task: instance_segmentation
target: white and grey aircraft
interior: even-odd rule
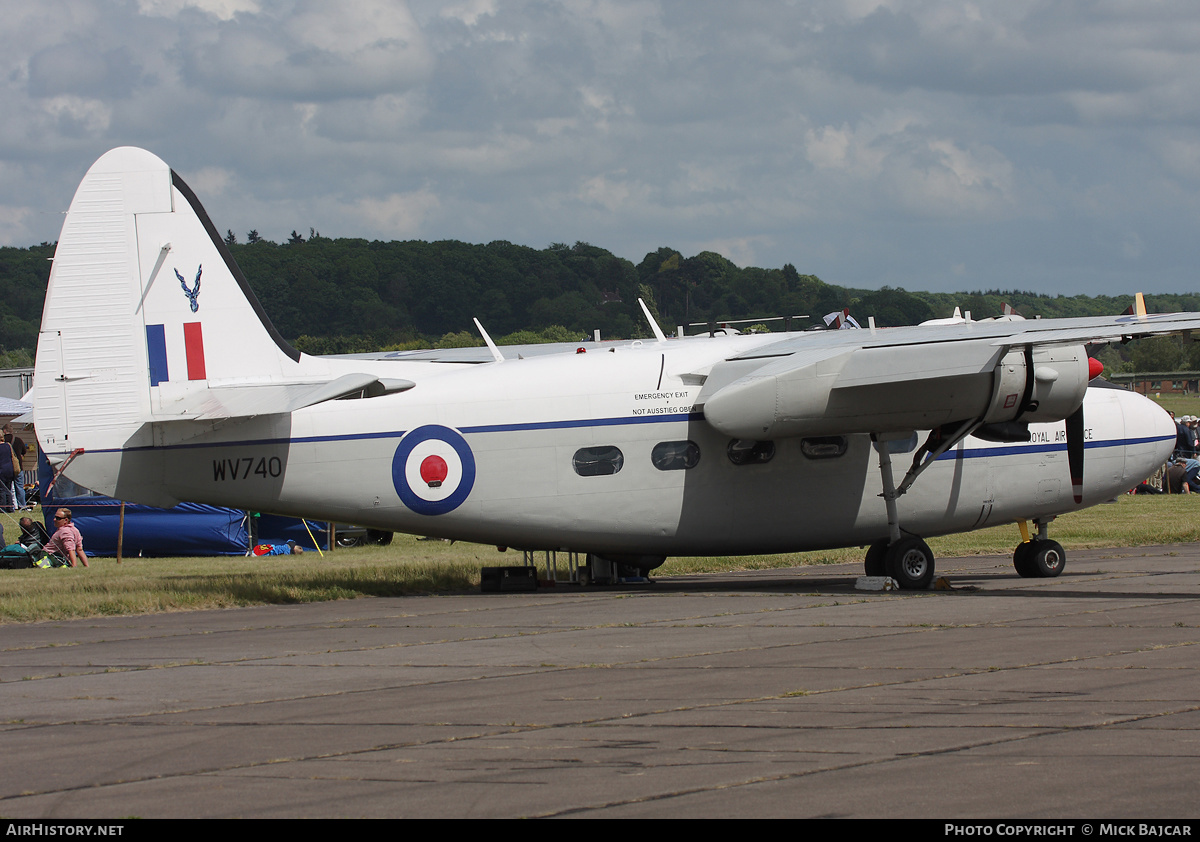
[[[37,436],[46,455],[77,483],[124,500],[162,506],[195,501],[527,549],[571,550],[650,570],[669,555],[768,553],[865,545],[867,572],[890,575],[906,588],[926,587],[934,574],[934,557],[921,537],[1034,520],[1038,536],[1019,544],[1013,560],[1022,576],[1054,576],[1062,570],[1064,553],[1045,528],[1055,516],[1108,499],[1138,483],[1169,458],[1176,432],[1168,415],[1143,396],[1093,387],[1086,345],[1200,328],[1200,313],[1054,320],[960,320],[918,327],[667,339],[654,324],[655,340],[521,348],[487,348],[317,358],[297,352],[277,333],[193,192],[163,161],[142,149],[118,148],[102,156],[85,175],[67,215],[54,259],[40,332],[33,397]],[[892,459],[909,465],[897,484]]]

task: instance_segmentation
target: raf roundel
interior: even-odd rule
[[[412,430],[403,437],[395,452],[392,468],[393,483],[400,499],[409,509],[420,514],[433,515],[445,514],[459,507],[467,498],[473,487],[476,469],[473,455],[463,436],[453,429],[438,425],[425,425]]]

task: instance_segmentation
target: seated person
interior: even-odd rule
[[[290,540],[283,544],[259,544],[254,547],[252,551],[254,556],[280,555],[289,554],[303,554],[305,551],[303,547],[298,545],[294,540]]]
[[[1164,489],[1171,494],[1189,493],[1184,480],[1184,469],[1183,460],[1179,460],[1170,464],[1165,473],[1163,483]]]
[[[1200,461],[1194,458],[1184,459],[1184,483],[1192,493],[1200,492]]]
[[[41,522],[37,522],[27,516],[21,518],[19,522],[21,532],[18,542],[27,549],[39,549],[45,546],[49,541],[50,537]]]
[[[1189,478],[1189,465],[1193,463],[1200,466],[1195,460],[1177,458],[1167,469],[1164,478],[1164,489],[1172,494],[1189,493],[1192,489]],[[1196,467],[1190,477],[1195,480],[1196,473],[1200,471],[1200,467]]]
[[[63,557],[73,567],[77,566],[77,560],[85,568],[89,566],[83,547],[82,537],[79,531],[72,523],[70,510],[65,508],[59,508],[56,512],[54,519],[56,530],[44,547],[47,552]]]

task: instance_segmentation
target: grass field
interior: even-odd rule
[[[521,563],[521,553],[500,554],[491,546],[423,540],[398,534],[391,546],[345,549],[319,556],[315,551],[301,556],[126,559],[121,563],[109,558],[95,558],[90,569],[0,570],[0,623],[303,602],[458,591],[478,588],[480,567]],[[1122,496],[1115,502],[1063,517],[1054,522],[1051,535],[1069,550],[1073,548],[1191,542],[1200,539],[1200,495],[1140,497]],[[850,548],[841,550],[762,556],[670,559],[655,575],[671,575],[862,561],[863,549]],[[1016,527],[1012,525],[929,540],[937,557],[977,554],[1010,553],[1020,537]]]
[[[1174,412],[1177,418],[1187,415],[1193,415],[1200,416],[1200,396],[1194,395],[1180,395],[1164,394],[1157,397],[1152,394],[1150,398],[1167,410]]]

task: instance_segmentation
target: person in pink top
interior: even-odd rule
[[[80,531],[72,524],[70,508],[59,508],[54,516],[55,531],[49,542],[44,547],[45,551],[58,555],[66,559],[72,567],[78,566],[76,560],[84,567],[89,567],[83,547],[83,541]]]

